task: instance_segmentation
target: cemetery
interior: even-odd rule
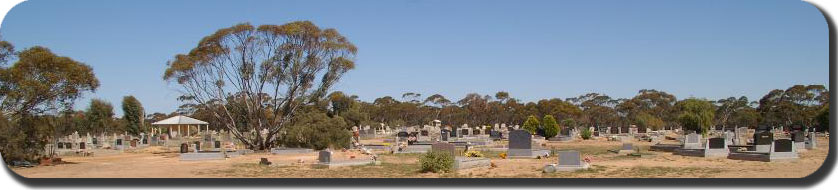
[[[200,130],[200,121],[184,116],[174,117],[195,124],[191,127],[164,125],[158,126],[175,129],[162,134],[155,130],[137,137],[125,134],[97,135],[80,135],[76,133],[58,140],[55,145],[47,146],[60,154],[63,162],[76,163],[13,169],[26,177],[70,176],[75,177],[107,177],[117,171],[144,169],[131,176],[140,177],[345,177],[359,175],[366,177],[558,177],[776,177],[802,177],[815,170],[824,160],[829,147],[815,145],[819,141],[828,141],[825,135],[813,132],[785,132],[769,130],[744,129],[740,132],[712,131],[706,135],[680,130],[664,130],[654,131],[617,127],[608,128],[585,139],[577,132],[572,131],[549,138],[533,135],[522,128],[504,124],[496,128],[470,127],[466,125],[454,128],[435,122],[431,125],[404,127],[356,127],[352,130],[375,130],[377,135],[362,136],[347,149],[328,148],[320,150],[309,148],[278,147],[265,151],[256,151],[245,148],[225,131]],[[425,171],[424,165],[433,162],[424,158],[431,154],[448,155],[451,160],[450,168],[432,172]],[[755,172],[761,170],[770,170],[779,172]],[[617,128],[616,134],[607,132]],[[798,149],[809,149],[805,153]]]

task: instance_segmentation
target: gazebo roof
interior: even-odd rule
[[[176,116],[156,122],[152,123],[152,125],[204,125],[208,124],[207,122],[188,117],[184,116]]]

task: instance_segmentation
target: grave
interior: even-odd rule
[[[351,166],[375,164],[375,160],[370,159],[366,158],[359,158],[347,160],[338,160],[334,159],[332,151],[327,150],[323,150],[318,153],[318,163],[315,164],[315,167],[335,168],[336,167]]]
[[[760,131],[762,132],[758,132],[754,133],[754,151],[759,152],[770,152],[772,148],[773,137],[773,133],[769,131]]]
[[[189,152],[180,154],[180,161],[194,161],[213,160],[223,160],[227,159],[225,153],[217,151],[207,152],[196,152],[198,151],[194,152],[189,153]]]
[[[806,140],[805,144],[805,148],[811,150],[811,149],[815,149],[817,146],[817,140],[816,133],[814,132],[810,132],[808,137]]]
[[[682,149],[703,149],[703,147],[701,141],[701,135],[695,133],[691,133],[686,136],[684,142]]]
[[[84,142],[80,142],[79,145],[79,149],[86,149],[86,143]]]
[[[549,155],[549,151],[543,150],[532,150],[532,135],[525,130],[516,130],[509,133],[509,144],[508,148],[507,153],[508,158],[536,158],[545,157]]]
[[[291,148],[281,147],[279,148],[275,148],[271,149],[271,153],[274,154],[279,155],[296,154],[300,154],[311,153],[315,151],[313,149],[303,148]]]
[[[723,157],[721,158],[727,157],[730,152],[728,145],[724,138],[709,138],[703,149],[678,149],[675,153],[675,155],[689,156],[711,158],[716,158]]]
[[[557,151],[558,159],[558,164],[551,164],[546,166],[543,170],[546,173],[560,172],[567,171],[574,171],[589,168],[589,164],[582,161],[580,152],[576,151]]]
[[[799,151],[804,151],[806,150],[805,145],[806,138],[804,132],[799,130],[797,130],[791,133],[791,137],[793,141],[793,143]]]
[[[623,126],[625,127],[620,127],[620,134],[624,134],[629,133],[629,127],[627,126]]]
[[[778,139],[771,142],[770,148],[769,152],[746,151],[742,152],[731,152],[728,157],[730,159],[739,160],[758,161],[769,162],[780,161],[795,160],[799,159],[798,153],[792,139]]]

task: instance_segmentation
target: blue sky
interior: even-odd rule
[[[366,102],[384,96],[400,97],[403,92],[417,92],[426,96],[438,93],[456,101],[468,93],[493,94],[498,91],[508,91],[513,97],[527,101],[557,97],[562,99],[590,92],[602,93],[619,98],[631,98],[641,89],[658,89],[674,94],[680,99],[691,97],[714,99],[744,95],[755,101],[772,89],[784,89],[795,84],[828,84],[828,27],[821,13],[811,4],[794,0],[770,1],[759,0],[727,1],[603,1],[513,1],[509,0],[309,1],[63,1],[31,0],[14,7],[5,18],[0,29],[3,39],[11,42],[19,49],[39,45],[92,66],[102,85],[96,92],[88,94],[76,104],[76,109],[85,109],[90,98],[103,98],[118,107],[123,95],[135,95],[150,112],[173,112],[179,104],[177,86],[163,81],[161,77],[167,63],[175,54],[188,52],[202,38],[221,28],[244,22],[255,24],[281,24],[298,20],[309,20],[324,28],[335,28],[359,47],[356,69],[348,73],[334,89],[357,95]]]

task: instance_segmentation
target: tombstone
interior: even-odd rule
[[[195,148],[196,152],[202,150],[200,149],[201,145],[201,142],[199,141],[195,141],[193,142],[196,148],[196,150]]]
[[[397,133],[397,137],[404,138],[410,137],[409,136],[409,134],[407,132],[403,131]]]
[[[558,165],[561,166],[578,166],[582,165],[581,160],[581,156],[579,152],[577,151],[559,151],[558,154]]]
[[[96,138],[92,138],[92,144],[97,145],[98,145],[98,139]]]
[[[64,147],[64,143],[60,142],[58,142],[57,145],[58,149],[64,149],[65,145]]]
[[[725,143],[726,143],[724,138],[712,138],[708,139],[708,147],[711,149],[723,149],[727,147],[725,147]]]
[[[453,144],[442,142],[438,143],[436,143],[432,144],[431,151],[436,152],[447,152],[452,156],[456,156],[455,146]]]
[[[483,130],[477,129],[475,130],[473,130],[472,134],[475,135],[481,135],[481,131]]]
[[[180,153],[188,153],[189,147],[190,146],[186,143],[182,143],[180,147]]]
[[[501,139],[502,137],[502,136],[501,132],[497,131],[493,131],[495,130],[489,132],[491,133],[489,134],[491,139]]]
[[[65,148],[68,149],[73,149],[73,144],[68,142],[66,143],[65,144]]]
[[[620,127],[620,133],[622,134],[629,133],[629,127],[627,126],[622,126],[624,127]]]
[[[429,134],[428,130],[421,130],[421,136],[428,136]]]
[[[624,141],[621,146],[617,153],[620,154],[628,154],[635,153],[635,150],[633,145],[634,144],[629,141]]]
[[[214,141],[214,148],[221,148],[221,141]]]
[[[453,129],[449,131],[450,137],[455,137],[456,139],[457,135],[457,130],[455,129]]]
[[[123,144],[123,143],[122,139],[116,139],[116,145],[118,146],[122,146]]]
[[[86,143],[84,142],[80,142],[79,145],[79,149],[86,149]]]
[[[137,147],[137,140],[131,140],[130,143],[130,147]]]
[[[318,157],[318,161],[321,163],[330,163],[332,159],[331,160],[332,154],[332,152],[327,150],[322,150],[324,151],[320,151]]]
[[[464,135],[465,136],[469,135],[469,129],[465,128],[463,129],[461,129],[459,136],[461,139]]]
[[[798,130],[791,133],[791,137],[794,142],[796,143],[800,142],[804,142],[805,140],[805,134],[801,131]]]
[[[511,157],[532,157],[532,135],[525,130],[515,130],[509,133],[509,144],[507,156]]]
[[[772,133],[768,131],[760,131],[762,132],[758,132],[754,133],[754,142],[755,150],[758,152],[769,152],[771,149],[772,142],[774,141],[773,137],[773,133]]]
[[[639,126],[636,128],[638,133],[647,133],[647,127],[645,126]]]
[[[612,134],[619,134],[619,128],[617,127],[609,127],[611,135]]]
[[[149,144],[148,141],[148,139],[147,138],[143,138],[142,140],[142,144]]]
[[[683,148],[686,149],[702,149],[703,147],[701,143],[701,135],[695,133],[691,133],[685,137]]]
[[[778,139],[774,141],[774,147],[773,152],[792,152],[793,150],[793,141],[789,139]]]

